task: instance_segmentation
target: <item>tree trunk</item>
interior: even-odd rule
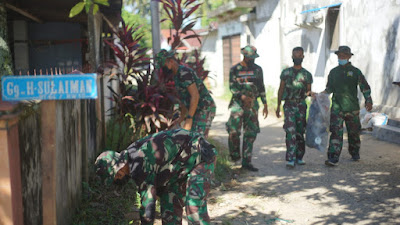
[[[4,75],[9,75],[13,74],[12,65],[12,59],[10,49],[8,43],[8,36],[7,19],[7,15],[5,6],[2,0],[0,0],[0,77]]]

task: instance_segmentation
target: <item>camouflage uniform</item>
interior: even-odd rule
[[[286,157],[286,161],[302,160],[305,153],[305,143],[304,136],[306,125],[306,116],[307,106],[305,101],[307,90],[307,85],[312,84],[313,80],[311,73],[303,68],[296,70],[292,67],[290,67],[282,71],[280,78],[285,84],[282,98],[285,102],[283,107],[284,111],[284,125],[283,127],[286,133],[286,148],[287,146]]]
[[[183,104],[189,109],[191,97],[187,89],[191,84],[195,83],[197,87],[200,96],[196,111],[193,117],[193,121],[191,131],[196,132],[204,134],[206,137],[211,126],[212,120],[214,119],[216,111],[216,106],[214,101],[209,92],[205,86],[203,82],[195,73],[192,69],[183,66],[179,66],[178,72],[176,76],[174,76],[175,87]]]
[[[360,141],[360,132],[361,128],[359,116],[359,111],[360,109],[357,94],[358,93],[357,86],[359,86],[362,93],[363,93],[366,103],[372,103],[371,92],[370,87],[361,71],[349,63],[345,66],[338,66],[331,70],[328,77],[328,80],[325,92],[329,93],[333,93],[332,102],[330,124],[330,132],[331,132],[328,151],[328,159],[334,162],[338,162],[341,152],[343,144],[343,122],[345,122],[348,133],[349,149],[349,153],[354,157],[359,157]]]
[[[182,218],[183,206],[186,205],[186,213],[190,224],[209,224],[210,220],[207,210],[207,204],[206,200],[210,189],[211,176],[214,170],[214,162],[216,158],[216,149],[199,134],[182,129],[177,130],[163,131],[141,139],[129,146],[127,150],[130,173],[132,178],[138,186],[141,197],[141,205],[140,212],[142,225],[153,224],[155,215],[156,196],[160,197],[162,220],[163,225],[170,225],[181,224]]]
[[[229,106],[231,112],[230,117],[226,125],[226,129],[229,134],[228,144],[231,158],[235,161],[240,159],[240,138],[242,126],[243,124],[243,132],[242,161],[242,165],[246,166],[250,164],[252,155],[253,145],[257,135],[260,131],[258,117],[258,113],[259,105],[257,99],[261,98],[263,104],[267,104],[264,85],[262,68],[255,64],[250,67],[245,67],[240,63],[230,68],[229,82],[229,86],[232,93],[232,97]],[[251,107],[245,107],[240,97],[243,95],[254,98]]]

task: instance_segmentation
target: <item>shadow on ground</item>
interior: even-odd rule
[[[345,146],[342,152],[339,166],[331,168],[324,166],[325,154],[313,149],[307,149],[305,159],[308,165],[298,166],[291,170],[286,168],[284,158],[286,149],[283,130],[278,122],[263,127],[254,145],[253,164],[261,170],[257,172],[247,172],[237,168],[235,173],[237,177],[232,181],[235,185],[227,184],[213,193],[209,203],[226,208],[226,212],[214,217],[212,211],[213,224],[282,224],[316,224],[320,225],[337,224],[399,224],[400,212],[399,204],[400,190],[400,167],[398,163],[400,147],[376,140],[369,135],[362,135],[361,162],[352,162]],[[226,144],[227,133],[223,130],[224,122],[218,121],[212,124],[217,128],[212,137],[218,138]],[[233,209],[221,200],[234,196],[234,192],[241,196],[236,201],[249,202]],[[301,214],[306,214],[307,207],[319,212],[308,211],[310,219],[308,222],[296,217],[296,209]],[[282,214],[291,216],[287,221],[278,221]],[[269,208],[269,202],[275,202],[281,209]],[[289,208],[292,212],[287,214],[283,207]],[[250,202],[254,199],[254,205]]]

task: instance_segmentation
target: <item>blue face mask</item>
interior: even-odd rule
[[[346,65],[349,61],[344,59],[344,60],[339,59],[338,61],[339,65]]]

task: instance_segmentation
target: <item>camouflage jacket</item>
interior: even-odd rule
[[[180,65],[178,71],[177,75],[174,76],[174,81],[176,90],[181,100],[188,110],[189,110],[191,97],[189,92],[187,89],[191,84],[195,83],[197,87],[200,96],[197,108],[197,110],[207,110],[209,106],[211,106],[214,101],[210,94],[208,90],[205,86],[203,82],[196,74],[193,70],[187,67]]]
[[[212,148],[206,147],[211,145],[199,134],[182,129],[175,130],[163,131],[146,137],[135,142],[129,146],[127,150],[128,154],[128,160],[130,171],[130,175],[138,187],[142,200],[142,207],[147,218],[154,218],[155,202],[156,198],[147,198],[147,196],[156,196],[157,189],[166,187],[175,182],[186,182],[187,177],[194,167],[202,162],[212,162],[216,156],[216,149],[211,144]]]
[[[291,67],[282,71],[280,78],[281,80],[285,82],[284,90],[283,92],[282,99],[285,100],[302,100],[306,98],[307,88],[307,84],[312,84],[313,80],[312,76],[310,72],[303,68],[297,71],[292,67]]]
[[[249,68],[244,66],[240,63],[237,64],[230,69],[229,80],[229,86],[232,93],[232,98],[229,107],[231,107],[235,101],[237,103],[242,106],[241,96],[245,95],[249,97],[253,97],[255,99],[254,104],[255,107],[258,108],[257,98],[260,97],[263,104],[267,104],[266,98],[265,89],[263,78],[263,72],[261,67],[255,64]]]
[[[349,63],[345,66],[337,66],[331,70],[328,76],[328,80],[327,85],[325,91],[328,93],[333,93],[332,102],[332,109],[340,111],[347,112],[358,111],[360,108],[358,98],[357,96],[358,92],[357,86],[359,86],[361,91],[363,94],[366,102],[372,103],[371,90],[369,85],[361,71]]]

